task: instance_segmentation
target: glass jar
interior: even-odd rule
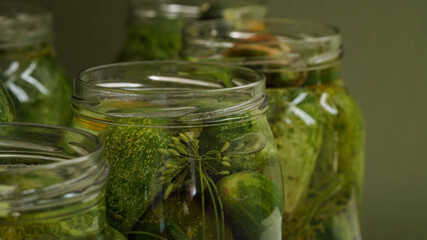
[[[107,225],[105,210],[105,187],[109,167],[104,157],[104,147],[100,139],[91,134],[78,130],[67,128],[25,123],[0,123],[0,240],[55,240],[59,239],[68,240],[108,240],[125,239],[122,235]]]
[[[213,61],[254,68],[264,72],[267,77],[267,92],[270,98],[270,111],[266,114],[278,147],[284,185],[285,200],[283,228],[283,239],[360,239],[359,215],[361,204],[364,167],[364,123],[358,106],[344,87],[340,72],[342,49],[340,33],[337,28],[319,23],[293,20],[276,19],[258,20],[258,24],[223,20],[203,21],[192,24],[185,29],[183,56],[194,61]]]
[[[179,58],[179,51],[181,48],[181,31],[184,25],[199,18],[223,18],[238,19],[264,16],[266,12],[265,6],[251,2],[234,1],[205,1],[204,3],[196,0],[129,0],[130,17],[127,29],[127,41],[119,56],[118,61],[153,60],[171,60]]]
[[[4,88],[2,83],[0,81],[0,122],[7,122],[14,121],[16,117],[14,108],[11,102],[10,101],[9,96]]]
[[[2,82],[8,91],[12,101],[15,105],[18,121],[25,122],[32,122],[61,125],[69,125],[72,117],[71,107],[71,81],[67,76],[65,72],[58,62],[55,56],[51,37],[52,33],[51,29],[52,19],[51,13],[37,5],[25,4],[15,1],[9,1],[5,0],[0,3],[0,44],[0,82]]]
[[[112,166],[107,190],[107,211],[109,223],[131,239],[185,239],[280,239],[283,203],[282,182],[276,147],[265,114],[267,107],[264,76],[254,70],[229,66],[180,62],[136,62],[103,66],[85,70],[76,77],[73,101],[74,117],[73,126],[98,134],[105,142],[107,159]]]

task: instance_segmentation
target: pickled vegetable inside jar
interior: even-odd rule
[[[111,165],[111,172],[107,189],[107,216],[110,224],[131,239],[280,239],[283,205],[283,191],[281,174],[276,147],[265,114],[268,105],[265,92],[265,80],[262,74],[249,69],[219,65],[189,63],[185,62],[136,62],[101,66],[84,71],[75,78],[75,94],[73,98],[74,119],[73,126],[95,133],[104,140],[106,147],[106,157]]]
[[[51,29],[52,19],[51,13],[39,6],[15,1],[4,0],[0,4],[0,45],[0,80],[6,88],[13,103],[16,109],[17,120],[21,122],[31,122],[61,125],[69,125],[72,117],[71,107],[71,81],[67,76],[65,72],[56,59],[51,39],[52,33]]]
[[[129,0],[129,13],[130,17],[128,21],[127,32],[127,41],[118,58],[117,61],[156,60],[166,60],[179,59],[179,52],[182,48],[181,43],[181,31],[186,24],[200,18],[205,19],[214,19],[218,18],[235,19],[243,19],[263,17],[266,13],[266,7],[254,1],[227,0],[219,1],[210,1],[184,0]]]
[[[16,119],[14,107],[9,98],[9,96],[0,81],[0,122],[8,122],[13,121]]]
[[[0,239],[5,240],[106,240],[126,240],[121,234],[107,225],[105,209],[105,186],[109,167],[103,155],[104,149],[100,139],[91,134],[78,130],[53,126],[23,123],[0,123]]]
[[[212,61],[250,67],[261,71],[267,76],[267,91],[270,98],[270,111],[266,114],[278,147],[283,179],[285,196],[283,230],[283,239],[324,239],[333,240],[360,239],[359,219],[361,206],[364,162],[364,123],[358,106],[345,88],[341,77],[340,62],[342,52],[341,37],[337,28],[319,23],[280,19],[258,20],[258,24],[235,21],[202,21],[192,24],[185,29],[184,48],[183,53],[187,59],[195,61]]]

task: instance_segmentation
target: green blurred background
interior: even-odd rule
[[[367,126],[367,143],[365,189],[362,228],[364,240],[395,240],[427,239],[427,98],[425,92],[427,92],[427,0],[269,0],[270,16],[315,20],[334,24],[341,28],[345,44],[344,74],[347,86],[360,104],[364,114]],[[83,68],[111,62],[117,55],[125,39],[126,0],[53,0],[52,5],[54,11],[57,49],[60,59],[70,73],[76,73]]]

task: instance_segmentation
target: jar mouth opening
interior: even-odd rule
[[[75,77],[75,86],[73,98],[73,106],[83,110],[98,114],[97,120],[103,120],[105,116],[120,119],[179,119],[180,123],[191,125],[195,122],[206,121],[213,122],[219,119],[223,120],[236,114],[253,110],[262,106],[266,98],[265,91],[265,76],[260,72],[250,69],[241,67],[209,63],[196,63],[181,61],[144,61],[113,64],[92,68],[83,71]],[[142,126],[157,126],[146,123]],[[76,112],[81,115],[82,111],[78,110]],[[165,126],[163,122],[160,126]],[[109,122],[118,122],[114,120]],[[134,123],[130,125],[138,125]]]
[[[10,128],[11,132],[15,128],[21,128],[25,130],[20,133],[25,133],[26,129],[40,131],[50,131],[54,133],[73,133],[79,135],[94,144],[94,149],[88,153],[87,149],[82,149],[82,146],[75,142],[69,142],[76,154],[80,154],[81,155],[72,157],[69,155],[58,155],[58,157],[65,157],[64,161],[56,161],[52,162],[48,161],[44,164],[40,164],[28,166],[22,165],[19,168],[19,165],[7,168],[7,173],[20,172],[24,172],[38,170],[46,170],[67,165],[78,165],[96,156],[102,155],[104,146],[101,140],[93,134],[77,129],[59,126],[34,123],[12,122],[5,123],[0,123],[0,130]],[[0,155],[5,151],[1,147],[14,147],[13,143],[19,144],[19,141],[24,140],[22,150],[26,149],[30,150],[53,151],[57,152],[62,150],[54,146],[45,146],[41,144],[31,144],[25,141],[25,139],[13,136],[6,141],[2,138],[6,137],[0,134]],[[1,169],[0,174],[2,174]]]
[[[136,62],[128,62],[111,64],[94,67],[83,70],[75,76],[75,84],[79,84],[105,91],[117,92],[133,94],[164,94],[164,95],[181,93],[186,94],[196,93],[211,94],[216,94],[220,92],[231,92],[261,86],[265,83],[265,77],[261,72],[242,67],[211,63],[194,63],[183,61],[140,61]],[[121,70],[132,70],[140,67],[144,67],[144,71],[151,66],[156,67],[160,66],[163,70],[169,67],[180,66],[184,67],[187,72],[173,72],[147,71],[151,74],[143,74],[130,76],[130,79],[119,78],[113,74],[121,74]],[[245,77],[252,78],[248,80],[244,79],[232,79],[232,86],[222,85],[223,79],[219,79],[215,76],[209,76],[209,74],[219,73],[220,70],[241,72]],[[198,76],[190,76],[192,69],[196,69],[199,67],[207,71]],[[108,74],[112,72],[113,81],[105,81],[108,79],[102,79],[104,73]],[[167,83],[178,83],[172,87]],[[179,83],[184,86],[180,88]],[[157,87],[155,83],[160,83]],[[130,82],[123,80],[131,80]],[[149,80],[151,84],[147,84]]]
[[[107,163],[103,157],[104,146],[101,140],[94,135],[80,130],[65,127],[40,124],[12,122],[14,123],[0,123],[0,218],[4,216],[13,216],[14,212],[39,211],[37,210],[60,208],[65,204],[77,204],[86,200],[97,198],[103,194],[109,168]]]
[[[215,60],[247,66],[275,64],[284,68],[302,69],[320,65],[336,60],[340,59],[342,55],[342,47],[340,31],[337,27],[331,25],[305,20],[271,18],[269,19],[256,19],[241,21],[237,19],[231,20],[230,19],[197,21],[189,24],[184,29],[184,48],[181,53],[185,57],[200,60]]]
[[[6,0],[5,2],[0,3],[0,29],[3,29],[0,33],[0,49],[2,49],[28,46],[46,42],[50,40],[51,36],[52,18],[52,13],[42,6],[33,3],[25,2],[27,3]]]

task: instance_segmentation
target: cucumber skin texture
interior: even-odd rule
[[[130,231],[161,189],[161,185],[158,179],[159,174],[158,169],[164,164],[164,158],[158,153],[158,149],[167,147],[168,130],[161,128],[135,127],[129,126],[111,125],[107,127],[102,135],[105,145],[106,153],[106,158],[110,164],[110,173],[107,185],[107,216],[109,224],[121,232]],[[117,218],[117,215],[122,216]]]
[[[346,186],[348,198],[353,190],[357,197],[358,206],[360,206],[362,196],[364,165],[364,146],[365,132],[363,119],[359,108],[353,99],[341,85],[337,84],[325,86],[319,86],[314,89],[318,95],[319,99],[322,98],[322,95],[328,96],[326,103],[337,111],[333,114],[324,108],[323,123],[325,128],[322,145],[315,172],[312,181],[321,181],[328,178],[333,175],[342,175]],[[338,165],[334,166],[335,159],[338,159]]]
[[[339,110],[343,114],[339,114],[336,120],[335,126],[339,134],[338,149],[340,157],[338,172],[343,174],[348,177],[351,185],[355,187],[358,206],[360,210],[363,193],[364,163],[365,128],[361,112],[354,100],[342,87],[334,87],[335,93],[336,104]]]
[[[225,216],[233,230],[233,237],[237,240],[243,240],[276,239],[275,234],[280,234],[280,230],[282,222],[282,210],[283,204],[282,197],[282,193],[276,185],[269,179],[262,174],[246,171],[235,173],[221,179],[217,184],[224,207]],[[262,225],[272,217],[273,221],[269,225],[265,226]]]
[[[9,97],[1,82],[0,83],[0,122],[10,122],[15,120],[15,111],[12,104],[9,99]]]
[[[315,94],[306,89],[294,88],[278,88],[276,89],[268,89],[270,100],[270,109],[267,115],[278,148],[284,186],[285,199],[284,212],[288,214],[293,212],[296,207],[301,201],[309,186],[312,174],[315,167],[322,140],[323,127],[319,122],[322,112]],[[294,108],[307,114],[311,121],[304,119],[293,111]],[[303,100],[299,103],[292,103],[297,97],[305,96]]]
[[[183,231],[187,236],[189,240],[204,240],[202,237],[202,209],[200,201],[200,196],[191,197],[191,193],[182,192],[171,196],[167,199],[161,202],[158,202],[150,207],[142,217],[134,229],[134,231],[147,231],[164,237],[168,239],[175,239],[167,229],[162,233],[163,228],[162,227],[168,219],[172,219]],[[205,208],[205,230],[207,239],[216,239],[216,227],[214,214],[211,207]],[[134,240],[156,240],[159,238],[150,237],[145,235],[141,236],[131,234],[129,239]],[[232,240],[233,238],[230,228],[226,225],[225,228],[225,240]]]
[[[317,223],[323,226],[325,230],[324,233],[318,233],[319,239],[348,239],[342,236],[357,236],[360,234],[359,223],[362,195],[364,166],[364,123],[360,110],[354,100],[346,91],[343,87],[337,84],[327,85],[314,88],[320,100],[323,94],[329,96],[326,102],[332,109],[336,109],[336,113],[332,114],[329,110],[324,109],[323,125],[325,129],[323,138],[322,147],[312,179],[311,187],[319,191],[323,190],[316,187],[316,183],[323,182],[332,182],[335,180],[341,179],[339,183],[341,190],[333,196],[331,196],[332,202],[328,203],[335,205],[335,212],[331,212],[329,217]],[[312,198],[316,198],[315,194]]]
[[[309,223],[323,226],[326,231],[315,233],[319,239],[347,239],[346,236],[359,236],[360,232],[359,225],[359,212],[361,205],[363,178],[364,154],[364,123],[359,108],[353,99],[339,83],[331,83],[307,88],[307,91],[311,91],[310,96],[314,93],[317,104],[313,101],[311,106],[321,108],[316,114],[310,114],[317,122],[317,126],[321,129],[317,134],[321,140],[318,147],[317,153],[313,155],[316,159],[312,162],[316,164],[310,174],[311,178],[309,186],[305,185],[305,190],[310,192],[311,203],[318,196],[312,192],[321,192],[325,189],[319,186],[319,182],[326,188],[338,180],[339,191],[328,197],[325,207],[336,206],[327,218],[322,215],[321,222]],[[281,116],[275,110],[276,105],[283,104],[283,99],[277,98],[279,90],[275,89],[268,89],[271,101],[268,116],[274,134],[288,131],[280,127],[284,127],[271,120]],[[297,196],[294,189],[298,189],[288,181],[284,179],[285,193],[290,193],[285,196],[285,213],[289,208],[290,198]],[[283,168],[284,178],[289,174],[294,171],[283,163],[282,159],[291,156],[288,150],[286,157],[282,152],[279,156]],[[300,200],[300,205],[295,205],[299,209],[303,208],[307,194],[303,194]],[[293,215],[291,220],[297,220],[304,217],[305,211]],[[302,144],[308,140],[296,140],[295,144],[299,142],[299,147],[303,148]],[[294,152],[298,152],[298,146],[286,147]],[[287,142],[285,135],[283,139],[284,143],[290,143],[289,139],[293,139],[298,136],[289,137]],[[323,208],[321,207],[313,214],[321,214]],[[305,128],[306,134],[316,130]],[[279,153],[283,149],[283,145],[278,144]],[[310,112],[307,108],[301,105],[300,108]],[[309,169],[300,172],[309,173]],[[293,128],[299,125],[293,124]],[[299,88],[301,92],[305,89]],[[324,101],[323,105],[318,103]],[[293,132],[286,135],[295,134]],[[324,106],[328,105],[330,109]]]

